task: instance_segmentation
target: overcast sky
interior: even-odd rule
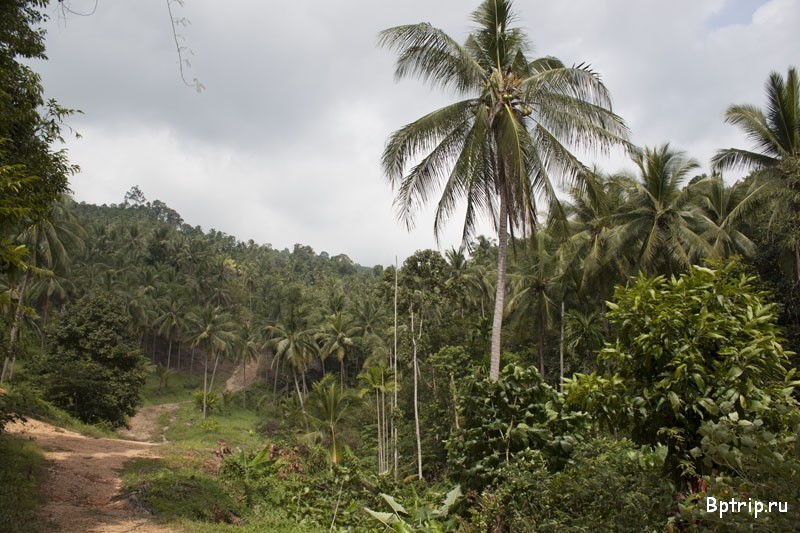
[[[294,2],[185,0],[183,7],[173,3],[173,14],[190,22],[177,28],[191,65],[184,70],[188,80],[196,78],[207,88],[199,94],[182,83],[166,0],[99,0],[91,17],[65,12],[60,2],[50,2],[47,44],[49,61],[33,65],[41,73],[48,96],[85,113],[68,119],[81,138],[67,141],[71,160],[83,169],[71,182],[77,201],[119,204],[128,188],[138,184],[149,200],[159,199],[180,212],[186,222],[284,249],[298,242],[333,255],[344,253],[363,265],[390,264],[422,248],[434,247],[431,213],[422,213],[410,234],[396,219],[392,208],[393,192],[380,171],[379,159],[389,133],[452,100],[453,95],[430,89],[416,80],[393,81],[394,54],[376,47],[377,32],[392,26],[426,21],[462,41],[471,27],[470,15],[479,1],[298,0]],[[764,106],[764,84],[769,73],[800,64],[800,40],[797,36],[800,2],[796,0],[517,0],[518,25],[527,31],[539,56],[554,55],[566,63],[590,63],[611,90],[615,111],[627,121],[637,145],[671,144],[698,159],[705,170],[716,148],[748,146],[742,133],[722,121],[725,108],[734,102]],[[458,245],[462,220],[454,216],[440,249]],[[96,0],[63,0],[75,13],[92,13]],[[594,162],[614,172],[626,164],[622,155]]]

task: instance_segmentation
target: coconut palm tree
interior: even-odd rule
[[[701,236],[713,224],[693,201],[693,188],[682,186],[687,177],[700,165],[681,151],[676,151],[666,144],[634,153],[633,159],[638,169],[638,175],[628,177],[628,201],[617,218],[622,233],[620,247],[627,250],[637,250],[632,259],[638,270],[667,273],[687,268],[700,257],[710,257],[713,253],[710,244]]]
[[[569,183],[579,179],[584,166],[570,153],[570,148],[605,147],[626,142],[627,130],[622,120],[611,112],[609,95],[599,76],[583,65],[568,67],[552,56],[531,61],[526,56],[531,47],[526,34],[515,26],[510,0],[484,0],[471,17],[478,27],[470,33],[463,45],[427,23],[390,28],[380,33],[380,45],[398,52],[396,78],[413,76],[464,97],[460,101],[428,114],[391,134],[382,158],[383,170],[397,193],[395,202],[399,217],[411,228],[417,209],[441,189],[433,230],[438,239],[442,227],[461,201],[467,202],[462,237],[468,243],[481,216],[489,216],[498,231],[497,281],[492,336],[490,379],[498,380],[500,364],[500,341],[505,290],[506,249],[509,233],[532,230],[536,221],[536,195],[555,198],[553,177]]]
[[[258,358],[263,345],[259,332],[259,328],[253,327],[249,319],[240,328],[233,348],[235,356],[242,366],[242,392],[243,408],[246,408],[246,385],[247,387],[246,368],[248,363]]]
[[[69,208],[72,201],[67,194],[63,194],[54,201],[46,215],[24,230],[18,238],[26,245],[29,252],[26,269],[18,290],[18,298],[8,339],[8,351],[0,378],[0,383],[5,379],[9,361],[13,367],[16,357],[15,346],[18,333],[23,320],[26,296],[34,273],[46,274],[53,277],[55,271],[68,272],[71,260],[66,246],[78,251],[82,250],[87,233],[78,219]]]
[[[723,259],[735,255],[746,257],[752,256],[756,251],[756,246],[746,235],[739,230],[739,226],[755,209],[764,203],[766,186],[742,181],[737,182],[730,186],[726,186],[720,173],[695,183],[693,189],[698,193],[696,200],[704,210],[708,219],[713,223],[702,237],[711,244],[716,259]]]
[[[213,307],[209,304],[205,306],[199,314],[190,316],[190,320],[195,324],[195,334],[192,340],[192,346],[204,346],[207,353],[204,366],[203,401],[203,419],[207,417],[207,401],[208,393],[213,385],[214,378],[220,356],[229,350],[235,339],[234,331],[235,325],[228,314],[221,307]],[[208,382],[208,364],[211,359],[215,360],[210,386]]]
[[[341,420],[347,412],[347,408],[359,398],[352,390],[347,390],[341,387],[330,375],[318,382],[314,383],[312,392],[308,399],[308,419],[315,431],[316,435],[322,436],[330,443],[329,454],[331,465],[339,464],[342,460],[344,448],[340,436],[340,428]]]
[[[278,324],[267,327],[267,333],[274,351],[273,363],[276,367],[276,383],[277,381],[277,369],[283,361],[291,367],[296,391],[301,408],[305,418],[306,412],[303,397],[296,374],[300,373],[303,383],[303,388],[305,392],[305,373],[314,355],[319,350],[314,338],[314,331],[310,329],[301,329],[298,320],[291,320],[286,325]]]
[[[757,182],[766,186],[763,192],[773,200],[775,216],[789,216],[792,229],[792,246],[795,258],[795,280],[800,282],[800,78],[795,67],[789,67],[786,78],[775,72],[771,73],[766,84],[767,106],[764,111],[750,104],[730,105],[725,114],[726,122],[737,126],[743,130],[754,147],[755,151],[733,148],[718,151],[712,159],[712,170],[719,171],[738,169],[753,171]]]
[[[616,219],[619,215],[625,200],[625,188],[616,176],[607,177],[595,169],[585,174],[583,187],[573,187],[570,191],[570,202],[565,208],[569,216],[568,235],[559,249],[564,270],[577,272],[578,276],[577,284],[579,292],[587,297],[594,298],[602,303],[609,298],[614,284],[628,269],[619,242]]]
[[[353,347],[353,338],[356,334],[358,330],[352,326],[348,317],[340,312],[330,316],[328,320],[322,324],[321,330],[317,335],[319,339],[323,344],[319,352],[324,366],[324,360],[328,357],[333,356],[340,362],[340,380],[343,389],[346,371],[345,366],[345,359],[351,351]]]

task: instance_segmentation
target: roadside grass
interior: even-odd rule
[[[0,531],[12,533],[19,532],[34,532],[47,530],[46,524],[37,521],[36,513],[43,499],[40,488],[46,475],[46,462],[41,451],[30,440],[7,434],[0,434]]]
[[[206,532],[227,531],[309,531],[309,527],[301,527],[279,510],[268,510],[256,517],[242,502],[238,488],[218,476],[223,455],[256,452],[265,445],[264,440],[254,429],[262,417],[253,410],[242,408],[237,396],[224,397],[217,391],[220,400],[205,420],[193,397],[196,390],[191,379],[178,374],[170,377],[168,387],[159,389],[158,377],[151,376],[144,390],[145,405],[156,405],[166,403],[181,403],[174,412],[160,415],[158,425],[169,426],[165,433],[167,440],[159,449],[160,459],[138,459],[126,463],[123,473],[125,492],[134,496],[144,508],[153,513],[156,520],[181,530]]]
[[[191,398],[192,392],[203,385],[198,377],[170,371],[172,372],[164,382],[157,371],[152,371],[149,375],[141,392],[144,406],[149,406],[180,402]]]
[[[25,382],[10,384],[6,384],[7,396],[10,400],[15,412],[24,417],[34,418],[59,427],[79,433],[85,436],[97,438],[119,438],[114,429],[109,426],[95,425],[84,423],[41,397],[41,393]]]

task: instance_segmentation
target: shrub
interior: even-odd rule
[[[48,328],[48,352],[32,364],[32,371],[39,374],[44,398],[86,423],[106,423],[115,427],[124,425],[127,417],[133,414],[140,399],[140,392],[147,375],[147,362],[129,331],[129,318],[119,297],[108,293],[85,296],[59,314]]]
[[[569,463],[560,471],[551,473],[541,452],[530,451],[519,455],[516,460],[501,468],[496,485],[485,492],[472,511],[472,518],[493,526],[502,525],[506,531],[655,531],[663,529],[672,500],[673,487],[660,476],[666,449],[637,449],[630,441],[601,438],[588,440],[577,445]]]
[[[631,438],[640,445],[665,444],[668,448],[665,466],[675,480],[692,481],[694,491],[699,476],[730,466],[715,459],[712,453],[735,449],[754,441],[770,442],[772,434],[793,433],[798,423],[797,404],[793,397],[794,386],[793,373],[786,370],[789,353],[783,350],[775,320],[775,305],[766,302],[766,295],[756,288],[756,280],[732,263],[717,269],[695,267],[678,278],[639,276],[629,287],[617,287],[608,317],[618,332],[616,341],[601,350],[598,367],[610,369],[606,375],[577,376],[568,388],[569,400],[615,427],[630,429]],[[726,419],[739,428],[750,427],[752,431],[741,440],[730,431],[726,442],[717,441],[715,449],[707,448],[710,426]]]
[[[530,450],[540,450],[551,468],[557,469],[565,463],[585,426],[585,419],[582,414],[568,411],[559,394],[543,381],[535,366],[523,367],[512,362],[504,367],[497,383],[486,379],[474,379],[468,383],[459,403],[460,428],[447,443],[448,465],[454,479],[469,489],[480,489],[495,482],[502,467],[514,461],[516,454]]]

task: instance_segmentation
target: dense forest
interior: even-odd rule
[[[382,169],[396,192],[395,210],[408,222],[432,198],[437,205],[436,228],[463,222],[464,244],[448,251],[420,250],[396,265],[365,266],[300,244],[284,250],[184,223],[181,214],[133,185],[119,204],[97,206],[78,201],[69,194],[69,177],[77,170],[56,147],[67,110],[44,98],[44,88],[25,60],[45,57],[41,9],[47,1],[16,0],[0,6],[0,410],[0,428],[31,417],[113,436],[144,406],[176,403],[163,457],[126,464],[125,489],[155,520],[171,528],[193,530],[595,531],[792,530],[800,504],[796,354],[800,345],[800,80],[793,66],[766,79],[766,101],[730,104],[724,119],[747,135],[749,145],[718,150],[707,171],[687,152],[668,143],[637,148],[596,72],[549,57],[531,59],[525,31],[514,26],[510,1],[484,1],[471,16],[476,27],[462,45],[428,23],[395,27],[380,33],[380,45],[397,54],[397,78],[416,77],[463,98],[388,135]],[[19,532],[40,528],[35,509],[48,475],[24,476],[13,470],[24,441],[0,434],[0,529]],[[571,153],[575,148],[625,148],[633,171],[612,175],[583,164]],[[481,217],[494,221],[497,235],[475,235]],[[722,176],[731,169],[745,172],[735,184]],[[465,220],[450,220],[461,204],[467,205]]]

